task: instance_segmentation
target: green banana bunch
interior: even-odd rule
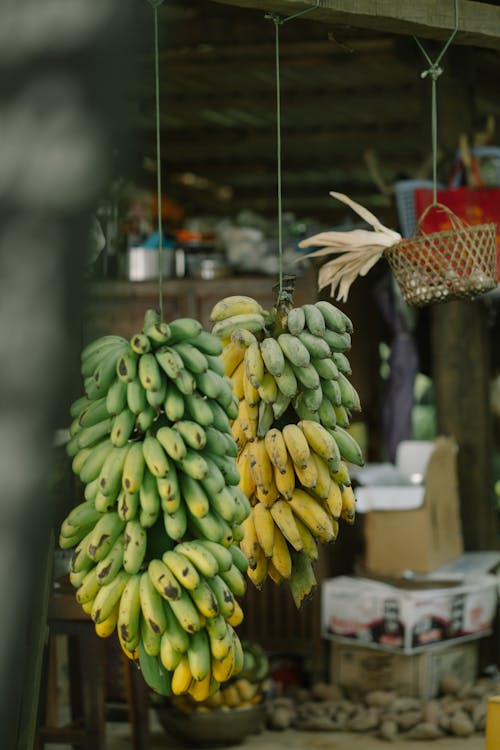
[[[190,692],[198,701],[218,687],[221,677],[229,679],[239,666],[240,643],[233,629],[244,617],[237,599],[244,593],[247,558],[232,539],[243,535],[241,524],[250,512],[250,503],[238,490],[237,447],[231,432],[231,421],[238,415],[238,403],[221,359],[222,345],[218,337],[202,329],[200,322],[186,317],[164,324],[156,310],[146,310],[143,328],[128,339],[117,336],[104,336],[84,348],[81,361],[85,394],[70,406],[71,425],[67,451],[72,459],[72,469],[84,485],[84,501],[72,508],[60,526],[60,547],[73,550],[70,566],[70,580],[76,591],[77,600],[93,619],[97,636],[107,637],[116,632],[125,655],[138,661],[148,685],[159,692]],[[233,327],[235,314],[257,331],[264,328],[268,315],[259,306],[236,298],[234,305],[216,312],[218,322],[226,329]]]

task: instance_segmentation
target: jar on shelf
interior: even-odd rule
[[[217,249],[216,239],[214,234],[210,232],[199,232],[183,229],[177,231],[176,240],[175,263],[175,272],[177,277],[185,276],[205,280],[220,278],[230,275],[230,266],[224,253]]]

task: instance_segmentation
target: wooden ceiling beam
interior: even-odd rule
[[[323,22],[335,27],[352,27],[393,34],[414,35],[425,39],[446,40],[454,28],[454,4],[448,0],[376,0],[319,0],[319,7],[313,9],[302,18]],[[459,30],[453,43],[496,49],[500,49],[500,9],[496,4],[466,0],[459,0]],[[288,17],[311,7],[314,3],[297,0],[214,0],[219,3],[229,5],[275,12],[284,17]]]

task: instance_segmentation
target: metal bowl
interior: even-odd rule
[[[168,704],[155,705],[155,709],[160,723],[167,733],[179,740],[184,744],[196,747],[213,748],[239,744],[249,734],[261,732],[265,725],[265,705],[261,703],[253,706],[237,708],[182,711]]]

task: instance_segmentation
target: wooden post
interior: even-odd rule
[[[457,301],[434,306],[432,318],[433,371],[438,417],[438,425],[440,433],[454,437],[458,444],[458,477],[464,544],[466,551],[496,548],[496,524],[493,497],[492,466],[492,419],[489,405],[490,355],[487,327],[487,308],[479,301]]]

